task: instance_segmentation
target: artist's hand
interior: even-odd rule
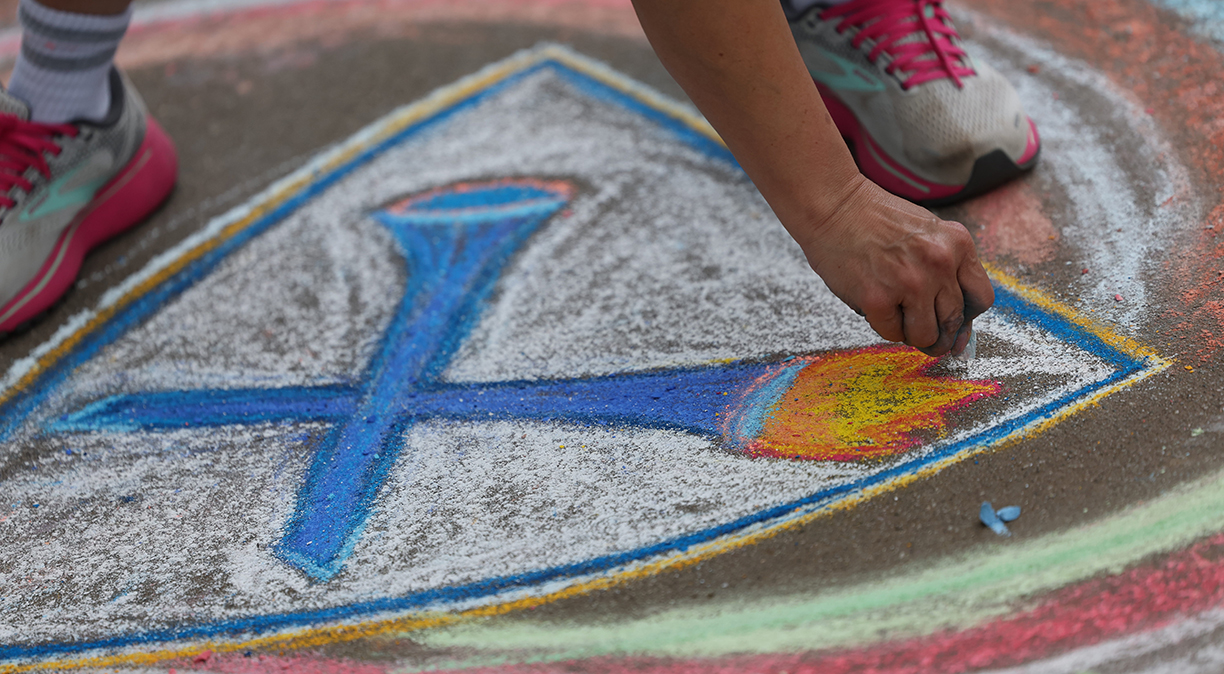
[[[792,228],[812,267],[839,298],[866,318],[873,329],[886,340],[906,343],[931,356],[962,352],[970,336],[973,319],[994,304],[994,290],[978,259],[973,239],[962,224],[942,220],[923,208],[888,193],[859,174],[848,181],[838,205],[826,219],[800,231]]]
[[[908,343],[933,356],[965,348],[974,318],[993,304],[993,289],[977,258],[972,238],[962,225],[941,220],[924,209],[891,195],[863,177],[828,111],[795,44],[778,0],[633,0],[641,24],[660,59],[720,135],[767,202],[804,251],[811,265],[836,295],[864,315],[882,338]]]

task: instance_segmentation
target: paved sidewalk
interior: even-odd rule
[[[970,226],[995,281],[1000,301],[981,324],[978,360],[937,362],[877,340],[816,278],[733,160],[652,55],[626,1],[604,0],[306,2],[174,0],[144,5],[119,58],[181,152],[181,184],[162,212],[89,258],[76,289],[41,322],[0,347],[0,670],[413,671],[419,668],[514,671],[1217,672],[1224,633],[1224,491],[1220,487],[1222,297],[1217,235],[1224,225],[1220,74],[1224,58],[1202,18],[1135,0],[983,0],[954,6],[976,54],[1010,76],[1044,135],[1043,161],[1030,177],[942,214]],[[1022,507],[1006,539],[977,522],[981,502]],[[0,33],[0,60],[16,53],[13,32]]]

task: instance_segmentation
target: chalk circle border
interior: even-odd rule
[[[977,435],[859,481],[660,544],[584,562],[506,578],[493,578],[463,586],[300,613],[261,616],[125,635],[87,642],[0,646],[0,673],[102,666],[151,664],[208,650],[226,652],[268,647],[302,648],[379,635],[419,630],[531,607],[689,565],[756,542],[928,477],[955,463],[1040,432],[1110,395],[1169,368],[1174,361],[1093,321],[999,269],[987,267],[997,290],[997,309],[1039,325],[1059,338],[1106,360],[1116,368],[1114,374],[1012,420],[987,429]],[[584,90],[643,114],[706,152],[735,162],[711,126],[695,111],[561,45],[545,43],[506,58],[387,115],[211,223],[104,295],[97,308],[74,316],[29,357],[17,362],[0,382],[0,411],[18,422],[0,423],[0,443],[7,439],[19,424],[70,372],[196,279],[189,272],[193,265],[215,263],[378,154],[424,128],[546,67],[586,85]]]

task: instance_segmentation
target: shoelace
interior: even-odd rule
[[[967,53],[951,41],[959,37],[941,0],[859,0],[833,6],[821,13],[820,18],[826,20],[842,17],[836,28],[839,33],[858,28],[850,43],[857,49],[867,40],[875,42],[867,56],[874,63],[883,53],[892,58],[884,70],[891,75],[902,71],[906,76],[901,85],[906,89],[934,80],[949,78],[959,87],[964,87],[961,78],[976,75],[975,71],[963,64]],[[924,39],[901,42],[917,33],[924,33]]]
[[[0,115],[0,208],[11,208],[16,202],[8,195],[15,186],[29,192],[34,186],[24,175],[33,167],[46,178],[51,176],[46,154],[59,155],[63,148],[53,140],[58,136],[74,137],[79,133],[76,126],[64,124],[53,125],[24,121],[13,115]]]

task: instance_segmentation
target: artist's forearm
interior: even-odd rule
[[[808,230],[831,212],[860,177],[847,148],[827,112],[797,50],[778,0],[633,0],[643,28],[664,65],[716,129],[782,221],[799,240],[812,235]]]

